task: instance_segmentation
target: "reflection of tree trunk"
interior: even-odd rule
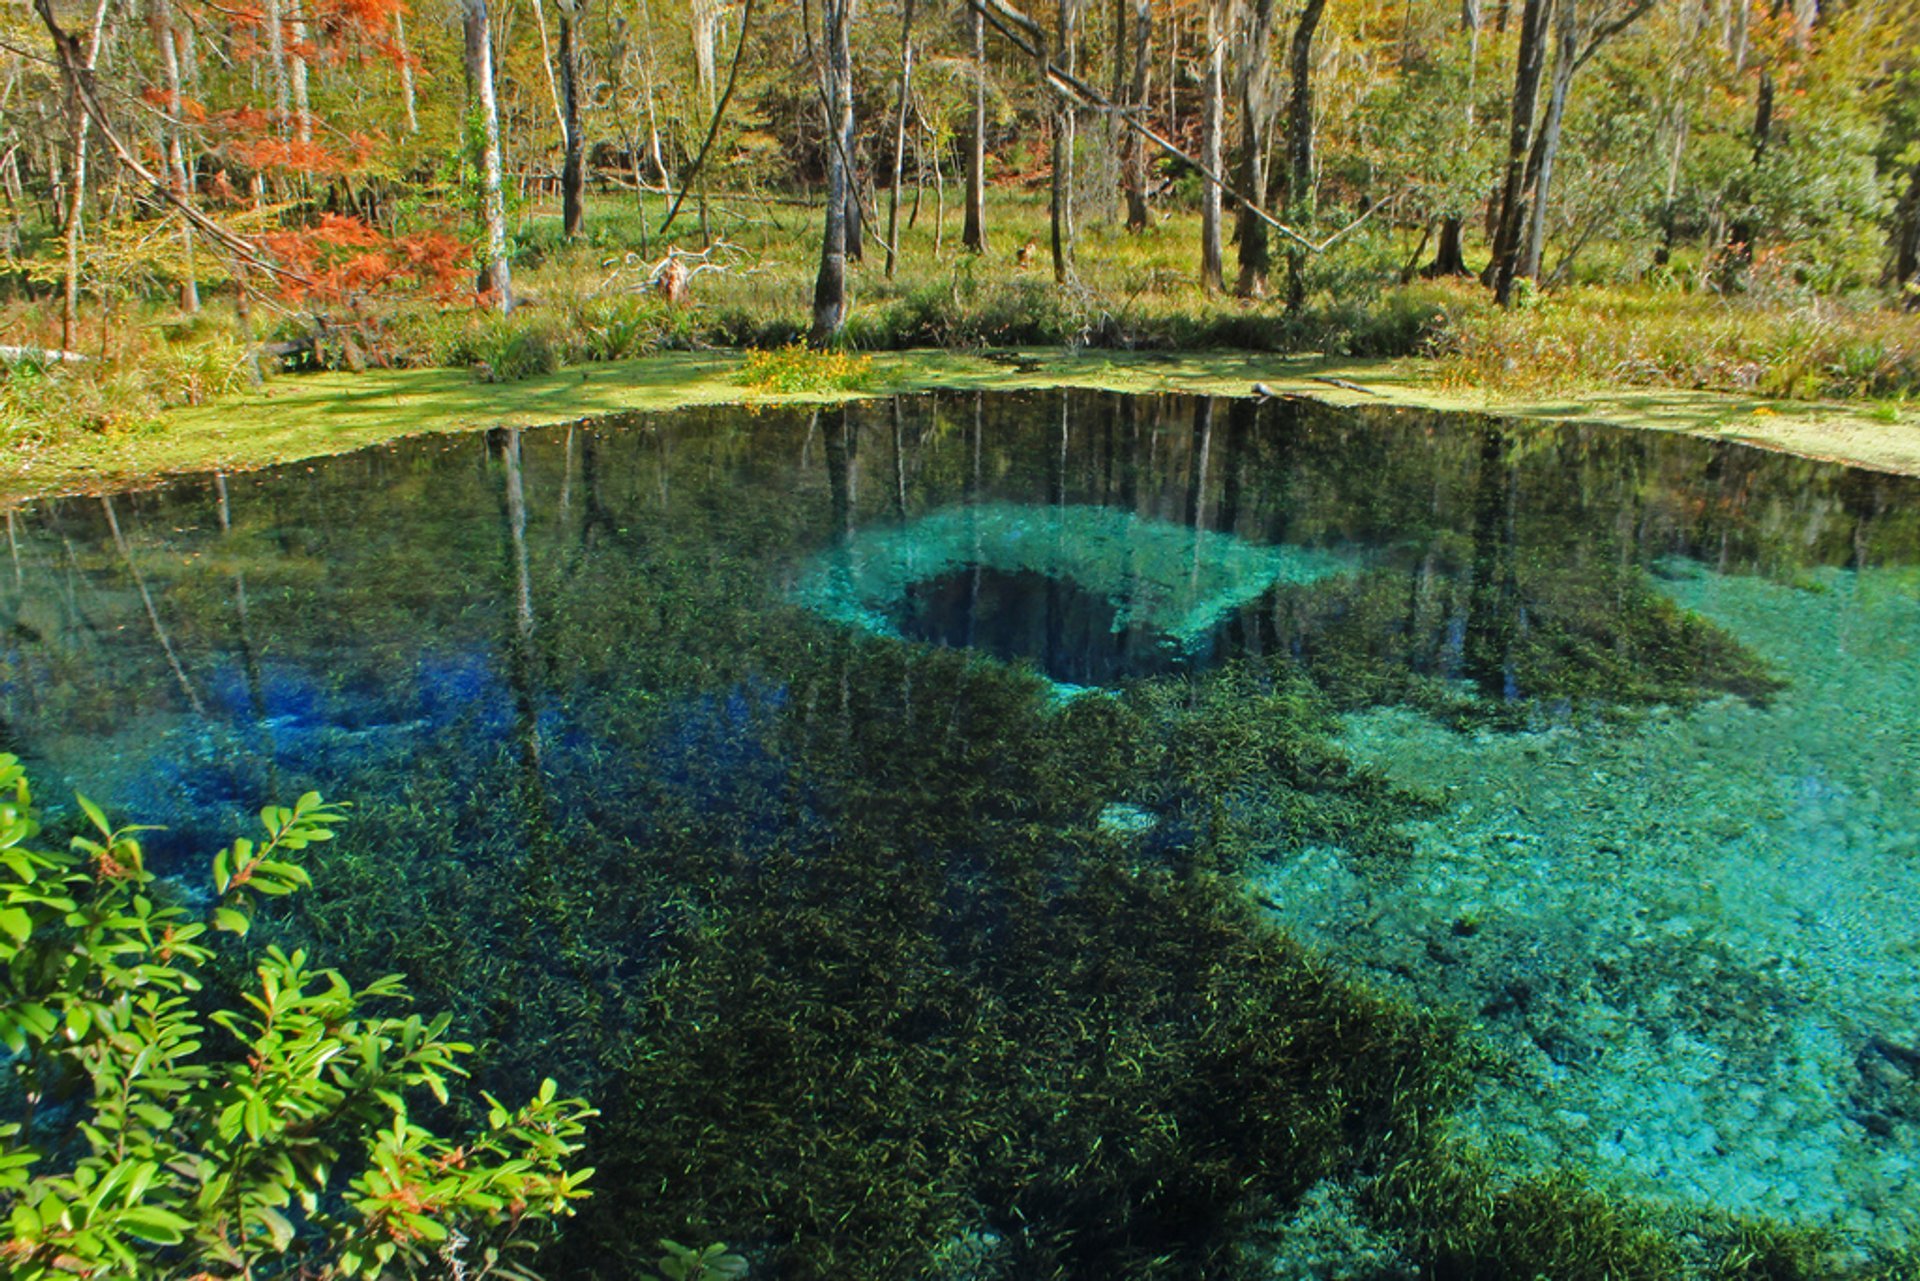
[[[1069,446],[1071,403],[1072,392],[1063,390],[1060,394],[1056,442],[1056,448],[1050,451],[1047,462],[1047,503],[1056,506],[1064,505],[1066,501],[1066,468]]]
[[[117,548],[140,595],[152,629],[167,661],[191,708],[197,715],[205,716],[206,709],[188,677],[159,617],[152,595],[134,560],[130,547],[120,528],[111,497],[102,497],[100,501]]]
[[[968,148],[963,235],[963,248],[976,253],[984,253],[988,247],[984,220],[984,185],[986,109],[986,69],[984,35],[984,18],[977,8],[970,12],[973,82],[972,116]]]
[[[1221,467],[1222,495],[1213,528],[1231,534],[1237,531],[1242,500],[1247,447],[1250,437],[1251,415],[1230,411]]]
[[[1214,401],[1213,397],[1200,397],[1196,402],[1190,451],[1188,491],[1186,497],[1186,522],[1190,528],[1198,530],[1204,527],[1204,513],[1213,422]]]
[[[541,756],[538,726],[539,703],[534,674],[535,655],[534,648],[535,620],[526,533],[527,513],[523,480],[521,433],[518,429],[505,429],[500,454],[504,472],[503,492],[509,566],[514,585],[513,627],[506,646],[506,676],[514,698],[516,713],[516,731],[528,780],[538,787]]]
[[[256,723],[264,722],[266,714],[263,678],[258,649],[252,637],[244,571],[236,570],[233,575],[234,589],[235,639],[240,649],[250,711]],[[217,511],[223,536],[231,534],[231,522],[229,497],[224,475],[216,473],[214,480],[217,499]]]
[[[850,423],[850,410],[842,406],[826,429],[824,457],[828,473],[829,493],[833,528],[837,536],[851,536],[855,525],[855,480],[853,466],[858,441]]]
[[[1517,593],[1513,541],[1518,469],[1505,459],[1507,440],[1498,430],[1483,434],[1475,494],[1475,522],[1464,658],[1465,673],[1490,697],[1514,697],[1513,647],[1517,638],[1513,605]]]
[[[897,520],[904,526],[907,518],[906,471],[904,456],[903,397],[896,395],[891,398],[891,431],[894,477],[894,496]]]
[[[1120,421],[1124,431],[1119,490],[1121,508],[1134,513],[1138,502],[1139,477],[1143,467],[1140,448],[1142,436],[1138,419],[1137,402],[1134,397],[1129,396],[1121,398]]]

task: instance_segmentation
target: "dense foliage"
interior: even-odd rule
[[[309,884],[303,852],[329,839],[345,814],[313,793],[261,813],[264,839],[240,838],[212,858],[212,893],[198,910],[148,869],[138,826],[115,826],[84,796],[78,802],[91,829],[63,851],[33,848],[40,827],[18,758],[0,754],[0,964],[0,1039],[9,1055],[0,1138],[0,1209],[6,1213],[5,1274],[26,1281],[49,1277],[382,1276],[446,1269],[471,1277],[520,1275],[510,1252],[573,1211],[590,1172],[575,1165],[589,1108],[546,1083],[518,1109],[487,1098],[484,1125],[457,1137],[443,1137],[414,1118],[425,1096],[446,1104],[471,1046],[449,1038],[449,1017],[377,1013],[407,996],[398,975],[355,987],[336,970],[314,968],[305,950],[264,949],[249,980],[213,944],[217,932],[246,936],[257,899],[283,897]]]

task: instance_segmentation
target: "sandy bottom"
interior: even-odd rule
[[[1920,1242],[1920,594],[1915,571],[1826,572],[1799,586],[1714,575],[1682,563],[1665,585],[1677,601],[1730,629],[1792,682],[1768,709],[1729,698],[1686,713],[1661,709],[1634,725],[1509,734],[1458,735],[1408,711],[1353,716],[1344,734],[1349,750],[1399,781],[1446,794],[1448,810],[1420,827],[1411,865],[1355,872],[1335,850],[1313,849],[1273,862],[1258,879],[1285,924],[1357,970],[1426,1002],[1453,1005],[1472,1018],[1501,1060],[1470,1107],[1469,1124],[1516,1169],[1581,1165],[1604,1185],[1657,1199],[1834,1226],[1885,1245]]]

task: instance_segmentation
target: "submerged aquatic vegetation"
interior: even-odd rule
[[[120,501],[124,554],[94,506],[58,512],[89,606],[136,642],[148,632],[132,570],[164,591],[167,644],[125,644],[123,686],[76,675],[27,641],[3,656],[11,689],[58,688],[8,715],[113,730],[124,688],[159,706],[166,760],[130,750],[122,774],[159,794],[248,795],[295,775],[362,798],[356,845],[315,860],[317,887],[267,926],[284,945],[312,942],[364,969],[403,968],[421,999],[452,1009],[496,1092],[550,1073],[610,1103],[593,1155],[601,1195],[548,1262],[571,1275],[629,1276],[653,1264],[653,1239],[724,1240],[778,1276],[891,1277],[965,1266],[975,1276],[1232,1275],[1247,1241],[1324,1177],[1371,1189],[1377,1227],[1433,1275],[1635,1275],[1661,1255],[1617,1209],[1562,1181],[1497,1180],[1475,1159],[1442,1159],[1448,1107],[1475,1071],[1458,1030],[1338,973],[1268,926],[1240,871],[1312,849],[1375,888],[1404,871],[1409,826],[1440,803],[1394,786],[1347,755],[1337,713],[1363,702],[1416,702],[1463,724],[1511,725],[1736,690],[1763,697],[1767,678],[1742,648],[1664,601],[1648,555],[1711,545],[1745,565],[1839,558],[1859,539],[1910,539],[1896,505],[1837,488],[1810,542],[1756,517],[1767,488],[1723,459],[1709,499],[1698,498],[1701,447],[1527,437],[1380,416],[1355,427],[1296,407],[1052,398],[629,424],[438,442],[343,461],[328,471]],[[891,538],[897,564],[964,573],[969,540],[911,546],[959,503],[1010,515],[994,535],[1014,572],[1074,570],[1118,619],[1123,568],[1010,543],[1095,522],[1156,529],[1168,588],[1219,586],[1192,553],[1231,544],[1317,572],[1231,589],[1194,662],[1115,677],[1106,691],[1063,701],[1027,651],[927,644],[795,604],[815,567]],[[22,623],[59,637],[66,579],[21,604]],[[1431,1219],[1445,1205],[1486,1209],[1471,1235]],[[1883,508],[1895,514],[1856,532],[1829,512]],[[1421,1170],[1417,1195],[1389,1194],[1395,1170]]]

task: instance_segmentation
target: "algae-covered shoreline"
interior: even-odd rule
[[[288,376],[262,390],[170,412],[148,431],[90,436],[0,459],[0,504],[56,495],[133,488],[177,475],[220,470],[241,471],[347,452],[410,436],[501,427],[534,427],[615,414],[730,404],[758,407],[938,391],[1027,391],[1066,388],[1116,392],[1248,395],[1258,383],[1275,395],[1307,397],[1332,404],[1491,414],[1524,423],[1592,423],[1685,433],[1897,474],[1920,474],[1920,413],[1908,409],[1890,420],[1861,405],[1789,401],[1665,389],[1585,390],[1551,398],[1450,385],[1433,361],[1271,356],[1244,352],[1122,352],[1039,348],[972,353],[912,351],[876,353],[859,389],[782,393],[749,387],[741,378],[745,355],[729,351],[675,352],[572,369],[511,383],[482,383],[462,369],[412,369]]]

